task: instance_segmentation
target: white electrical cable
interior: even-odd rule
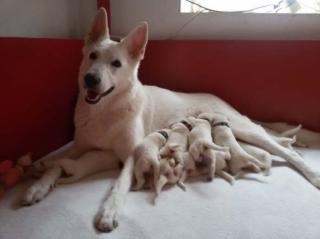
[[[240,11],[222,11],[209,8],[202,5],[193,1],[189,0],[183,0],[186,1],[201,8],[210,12],[225,13],[247,13],[251,12],[264,8],[272,6],[274,9],[275,11],[284,1],[285,0],[281,0],[276,4],[268,4],[264,5],[249,9]],[[295,3],[296,0],[294,0]]]
[[[303,5],[307,8],[314,10],[314,12],[320,13],[320,9],[317,9],[307,4],[302,1],[302,2],[295,0],[293,0],[288,3],[288,1],[281,0],[276,4],[268,4],[245,10],[239,11],[224,11],[212,9],[204,6],[191,0],[183,0],[190,3],[201,8],[201,9],[206,10],[210,12],[223,13],[249,13],[263,8],[270,7],[272,6],[275,13],[277,13],[281,10],[288,8],[294,4],[296,3],[299,4]],[[285,2],[286,2],[286,6],[280,8],[280,6]]]

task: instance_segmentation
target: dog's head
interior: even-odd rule
[[[142,23],[128,34],[128,35],[119,42],[111,41],[108,28],[107,15],[104,8],[100,8],[95,17],[85,40],[85,45],[83,49],[83,58],[79,75],[79,84],[81,95],[89,104],[96,104],[104,97],[110,94],[116,94],[124,91],[132,86],[137,77],[137,72],[140,61],[143,59],[148,37],[148,30],[147,23]]]

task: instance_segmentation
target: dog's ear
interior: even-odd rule
[[[128,34],[122,41],[125,45],[127,49],[129,54],[133,59],[142,60],[144,56],[145,50],[147,44],[148,38],[148,26],[146,22],[142,22],[142,23]]]
[[[108,23],[106,10],[102,7],[98,10],[98,11],[96,15],[93,20],[90,30],[87,35],[85,39],[85,44],[88,45],[89,45],[95,42],[105,40],[103,39],[109,38],[109,36]]]

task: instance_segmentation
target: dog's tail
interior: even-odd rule
[[[320,133],[315,132],[301,127],[300,125],[296,126],[281,122],[273,123],[271,123],[259,122],[259,124],[266,128],[271,129],[275,131],[280,133],[283,136],[289,137],[291,134],[291,136],[296,135],[297,139],[297,143],[300,144],[304,145],[308,147],[320,147]]]

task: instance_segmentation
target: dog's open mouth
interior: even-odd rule
[[[85,98],[86,102],[90,104],[94,104],[98,103],[101,99],[103,97],[107,95],[113,91],[115,87],[116,86],[113,86],[111,87],[106,91],[104,93],[100,94],[97,92],[93,90],[89,89],[88,88],[86,92],[86,96]]]

